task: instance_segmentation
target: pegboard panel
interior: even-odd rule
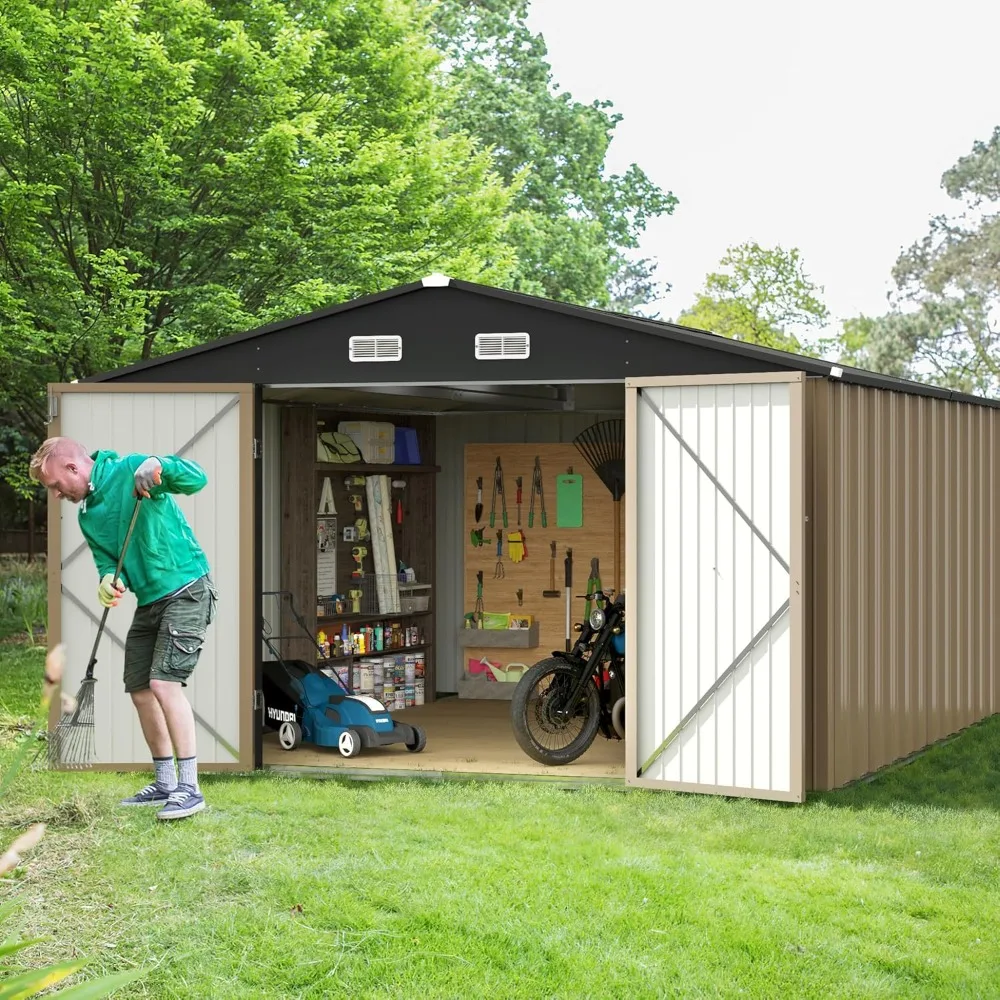
[[[614,503],[607,489],[573,444],[531,444],[472,444],[465,446],[463,551],[464,555],[464,613],[473,612],[476,603],[477,571],[483,570],[484,611],[532,615],[539,624],[539,646],[532,648],[465,647],[462,657],[463,670],[469,659],[488,655],[492,662],[530,664],[565,646],[566,610],[564,563],[567,547],[573,552],[570,626],[582,618],[586,602],[575,595],[585,594],[593,557],[598,558],[601,581],[609,591],[614,585]],[[558,527],[556,478],[570,470],[582,477],[583,510],[582,527]],[[534,527],[528,528],[532,476],[536,455],[540,462],[548,527],[542,528],[540,502],[536,495]],[[501,499],[496,499],[494,528],[489,527],[495,468],[498,457],[501,465],[509,525],[503,529]],[[528,556],[515,564],[509,557],[508,532],[519,528],[524,533]],[[544,598],[542,592],[550,589],[550,542],[556,541],[555,582],[558,598]],[[619,564],[621,584],[624,588],[624,505],[622,501]],[[497,530],[503,530],[502,555],[503,578],[494,578],[497,561]],[[476,522],[477,476],[483,479],[483,510],[481,520]],[[517,524],[516,477],[522,477],[521,524]],[[471,531],[482,527],[484,543],[481,547],[471,545]],[[517,590],[523,591],[522,604],[518,605]]]

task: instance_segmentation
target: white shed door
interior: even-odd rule
[[[186,691],[195,713],[199,769],[253,769],[253,527],[254,523],[253,450],[253,386],[240,384],[221,385],[109,383],[50,386],[55,417],[48,432],[76,438],[88,449],[177,455],[197,462],[207,472],[208,484],[194,496],[174,495],[205,552],[219,596],[216,617]],[[92,556],[78,525],[78,507],[66,501],[50,502],[49,527],[50,588],[49,609],[51,638],[67,644],[65,690],[75,691],[84,675],[103,609],[97,600],[98,576]],[[136,603],[129,591],[117,607],[111,608],[97,654],[95,696],[95,768],[150,768],[150,757],[134,708],[123,686],[123,650]]]
[[[627,714],[627,782],[636,785],[794,801],[804,800],[804,711],[802,619],[803,489],[802,375],[796,374],[638,379],[627,382]]]

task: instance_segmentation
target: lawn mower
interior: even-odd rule
[[[264,726],[277,733],[279,745],[286,750],[293,750],[304,742],[317,746],[336,747],[343,756],[349,758],[358,755],[362,749],[401,743],[411,752],[421,752],[426,746],[426,736],[422,727],[396,721],[379,701],[369,696],[352,694],[337,677],[323,672],[318,663],[282,657],[274,644],[276,640],[290,637],[272,636],[270,626],[265,617],[262,628],[264,642],[275,658],[263,661]],[[326,659],[323,649],[307,627],[295,607],[291,591],[267,591],[263,595],[278,598],[287,597],[292,615],[304,633],[316,647],[321,657]]]

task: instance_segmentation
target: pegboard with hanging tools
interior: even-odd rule
[[[611,590],[615,567],[622,568],[622,532],[615,530],[615,499],[582,450],[573,440],[564,443],[510,444],[470,444],[465,447],[464,484],[464,619],[458,623],[464,661],[535,662],[553,649],[565,649],[568,608],[570,628],[588,611],[584,595],[588,583],[599,579]],[[503,628],[480,629],[481,624],[500,626],[511,623],[531,626],[537,633],[537,645],[526,647],[525,638]],[[490,682],[478,674],[475,686]],[[566,574],[572,579],[567,601]]]

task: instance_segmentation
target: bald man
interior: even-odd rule
[[[99,579],[96,596],[103,607],[115,606],[127,587],[135,594],[138,604],[125,644],[124,685],[135,707],[153,759],[155,780],[120,804],[159,806],[158,819],[189,817],[206,806],[197,778],[196,734],[193,711],[183,690],[199,658],[209,624],[214,620],[218,594],[211,579],[207,558],[171,493],[194,494],[204,487],[208,479],[199,464],[173,456],[125,455],[106,450],[91,452],[71,438],[56,437],[45,440],[30,461],[29,474],[57,498],[79,505],[78,522],[94,558]],[[119,580],[113,577],[138,495],[143,498]]]

